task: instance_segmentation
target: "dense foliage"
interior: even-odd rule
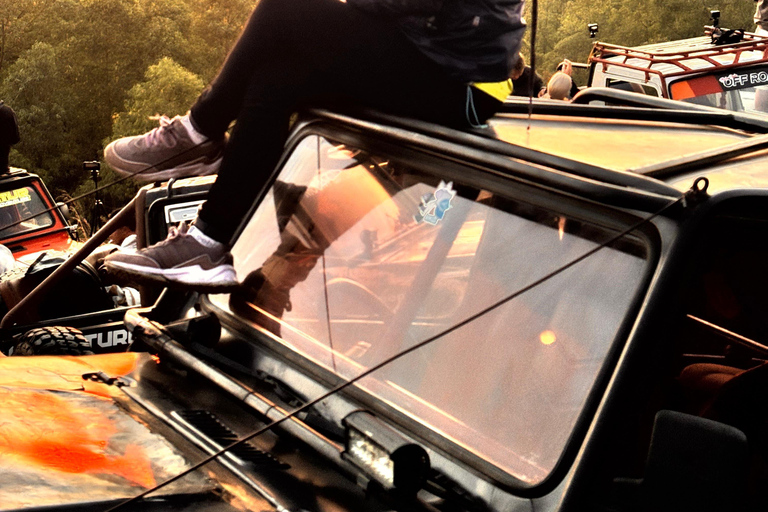
[[[89,175],[82,170],[82,161],[99,159],[105,142],[117,137],[144,131],[156,125],[158,114],[182,115],[206,83],[214,76],[257,0],[0,0],[0,97],[17,112],[23,141],[13,148],[11,163],[42,175],[56,196],[75,196],[94,188]],[[586,23],[599,23],[599,40],[630,45],[701,35],[703,26],[709,22],[709,9],[721,9],[723,26],[752,29],[754,2],[747,0],[719,0],[715,5],[701,0],[646,0],[638,3],[627,0],[538,0],[537,69],[546,78],[563,58],[584,62],[593,40],[588,37]],[[135,185],[125,182],[101,194],[108,211],[118,208],[134,194]],[[109,169],[102,169],[102,184],[115,178]],[[88,211],[91,198],[76,206]],[[531,49],[527,45],[523,53],[528,56]]]
[[[106,141],[129,132],[142,131],[158,121],[148,121],[148,116],[183,114],[207,81],[215,75],[253,7],[253,0],[0,0],[0,98],[15,110],[19,119],[22,141],[12,149],[11,164],[40,174],[56,196],[74,196],[93,188],[89,173],[83,172],[82,161],[99,159]],[[135,185],[124,183],[115,190],[105,191],[102,198],[109,211],[120,206],[135,192]],[[102,184],[115,178],[109,169],[102,169]],[[79,206],[88,209],[92,199]]]

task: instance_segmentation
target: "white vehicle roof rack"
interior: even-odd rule
[[[630,69],[644,73],[646,80],[650,80],[651,75],[657,75],[663,82],[671,78],[700,73],[705,70],[725,71],[731,68],[768,62],[768,37],[744,31],[742,40],[736,43],[715,45],[711,36],[704,36],[683,40],[633,47],[629,47],[599,42],[595,43],[589,57],[589,64],[602,65],[604,73],[610,65]],[[715,29],[709,25],[704,31]]]

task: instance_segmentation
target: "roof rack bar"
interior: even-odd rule
[[[693,72],[702,72],[708,69],[716,69],[720,71],[724,71],[734,68],[741,68],[747,66],[753,66],[768,63],[768,57],[747,61],[739,60],[741,53],[735,56],[734,62],[728,63],[720,63],[709,57],[692,57],[687,60],[702,60],[711,64],[711,68],[701,68],[695,69],[685,65],[680,62],[659,60],[648,60],[648,66],[629,64],[625,63],[627,59],[646,60],[638,56],[629,56],[625,57],[625,62],[621,64],[621,68],[642,72],[648,75],[654,74],[666,79],[675,78],[691,74]],[[676,72],[663,73],[660,70],[650,67],[655,64],[664,64],[677,66],[681,70]],[[590,63],[597,63],[602,64],[604,68],[610,65],[616,65],[616,63],[608,58],[598,57],[590,58]]]
[[[647,50],[640,47],[628,47],[603,43],[595,43],[593,54],[605,52],[612,56],[625,56],[647,60],[654,63],[658,62],[671,63],[681,60],[708,58],[715,55],[728,54],[738,55],[746,51],[763,51],[768,45],[768,38],[761,38],[761,41],[749,41],[728,45],[693,48],[666,52]]]
[[[768,37],[762,36],[752,33],[745,33],[745,38],[740,42],[717,46],[703,38],[697,38],[685,40],[689,42],[700,42],[704,46],[698,47],[693,46],[686,50],[675,49],[680,47],[680,41],[670,46],[672,51],[665,48],[660,48],[656,45],[649,45],[637,47],[630,47],[601,42],[595,43],[592,50],[592,55],[605,51],[612,55],[625,55],[640,58],[645,58],[652,61],[665,62],[694,58],[699,58],[726,53],[735,53],[739,54],[744,51],[765,51],[768,46]],[[746,36],[750,36],[748,40]]]
[[[623,61],[619,65],[623,68],[645,73],[647,81],[651,74],[659,76],[662,81],[709,69],[716,69],[722,71],[747,65],[765,64],[768,60],[768,37],[746,32],[743,41],[725,45],[715,45],[705,37],[695,38],[683,41],[691,44],[686,49],[680,50],[680,41],[667,47],[662,44],[649,45],[637,47],[629,47],[601,42],[594,43],[588,59],[590,65],[601,64],[604,70],[608,66],[618,64],[614,59],[619,58]],[[679,70],[671,73],[662,73],[657,69],[652,69],[656,65],[676,66]],[[749,60],[744,60],[743,56],[751,54],[754,58],[754,52],[761,52],[762,56]],[[731,56],[730,62],[719,62],[715,56]],[[707,67],[691,66],[694,62],[707,63]]]

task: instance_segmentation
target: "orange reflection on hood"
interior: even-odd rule
[[[123,376],[133,371],[144,354],[133,352],[122,353],[93,355],[87,356],[36,356],[0,358],[0,385],[47,389],[71,390],[82,389],[83,385],[82,374],[87,373],[101,371],[112,377]]]
[[[11,457],[27,465],[69,473],[111,474],[122,477],[134,484],[147,488],[152,487],[156,483],[149,459],[142,447],[134,444],[127,445],[123,455],[111,453],[109,439],[118,432],[111,419],[98,409],[86,406],[52,393],[25,389],[0,389],[0,458]]]

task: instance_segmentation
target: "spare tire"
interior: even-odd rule
[[[90,343],[79,329],[61,326],[49,326],[28,330],[9,351],[8,356],[51,355],[91,355],[95,353],[91,350]]]
[[[83,261],[53,286],[42,300],[36,310],[27,313],[28,321],[48,320],[113,309],[114,303],[111,297],[104,288],[98,273],[89,262]],[[28,268],[19,267],[0,275],[0,295],[3,304],[0,308],[0,315],[3,315],[25,297],[67,259],[68,254],[53,251],[43,254]]]

